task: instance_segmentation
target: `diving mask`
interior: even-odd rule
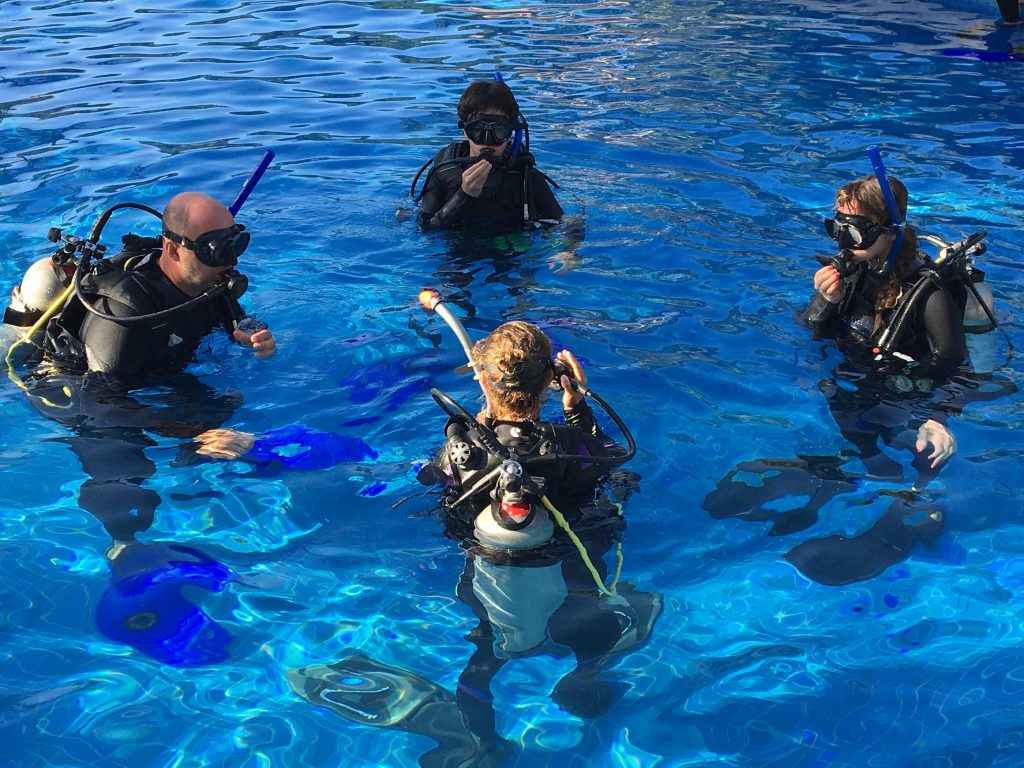
[[[882,235],[890,232],[892,228],[879,225],[866,216],[847,214],[837,211],[834,218],[826,218],[823,223],[828,236],[836,241],[842,249],[857,250],[865,250],[871,247]]]
[[[472,115],[468,121],[460,121],[459,127],[463,128],[469,140],[479,145],[497,147],[508,141],[514,133],[515,126],[503,117],[499,115]]]
[[[214,268],[236,266],[238,257],[246,250],[250,241],[250,233],[246,232],[244,225],[234,224],[229,227],[205,232],[193,240],[172,232],[165,227],[162,233],[164,237],[194,252],[199,260],[206,266]]]

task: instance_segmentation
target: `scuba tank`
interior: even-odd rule
[[[73,260],[61,263],[56,258],[56,254],[40,259],[33,263],[24,275],[19,285],[13,289],[8,305],[4,313],[3,324],[26,329],[36,323],[50,305],[69,285],[77,263]]]
[[[987,230],[981,230],[960,241],[952,244],[930,235],[919,235],[920,239],[938,247],[938,255],[933,259],[923,254],[924,264],[918,272],[919,277],[898,305],[886,329],[880,337],[875,351],[877,360],[906,357],[898,352],[900,341],[919,303],[924,300],[937,288],[948,285],[962,296],[963,316],[962,320],[973,367],[977,373],[995,369],[994,338],[986,332],[1000,327],[994,313],[994,302],[991,290],[983,283],[984,273],[974,266],[974,258],[984,253],[986,249],[982,241],[987,235]],[[1007,338],[1012,353],[1012,342]]]
[[[551,540],[555,526],[540,501],[546,491],[544,478],[526,476],[520,457],[505,446],[493,430],[477,421],[464,407],[448,396],[434,388],[432,395],[441,408],[451,417],[445,449],[445,454],[453,472],[459,476],[462,493],[450,501],[449,506],[455,509],[468,502],[481,508],[472,515],[475,539],[486,547],[503,550],[519,550],[535,548]]]
[[[24,275],[20,283],[13,289],[3,317],[3,325],[0,331],[0,352],[4,355],[22,339],[34,335],[38,328],[33,328],[42,318],[44,314],[67,289],[71,281],[76,264],[73,260],[60,262],[55,254],[40,259],[33,263]],[[33,349],[27,345],[24,349]]]

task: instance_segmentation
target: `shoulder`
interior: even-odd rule
[[[163,304],[158,287],[153,283],[163,276],[154,258],[145,258],[140,263],[128,258],[123,259],[119,256],[112,260],[101,272],[89,275],[83,279],[82,288],[85,293],[116,302],[130,308],[136,315],[152,311]]]
[[[465,141],[453,142],[440,150],[436,153],[433,159],[434,163],[438,165],[468,155],[468,143]]]

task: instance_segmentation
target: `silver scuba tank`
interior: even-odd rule
[[[973,293],[968,291],[963,320],[966,342],[973,370],[978,373],[992,372],[998,364],[994,329],[990,319]],[[985,282],[974,283],[974,288],[991,313],[995,316],[994,298],[991,290]]]
[[[539,507],[534,494],[524,489],[523,470],[513,453],[510,458],[503,461],[499,468],[497,485],[493,493],[493,502],[478,514],[474,521],[475,537],[484,546],[496,549],[521,550],[537,547],[551,539],[554,531],[554,525],[546,510]]]
[[[14,288],[3,317],[3,326],[0,332],[0,350],[5,356],[10,346],[23,337],[29,328],[37,322],[51,305],[64,291],[70,283],[75,264],[69,261],[69,270],[57,264],[50,255],[34,262],[26,272],[19,285]],[[32,349],[26,344],[26,351]]]

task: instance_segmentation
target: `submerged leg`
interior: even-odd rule
[[[832,586],[838,586],[868,579],[877,576],[887,568],[905,559],[919,542],[932,543],[944,529],[944,511],[936,504],[916,505],[898,498],[870,529],[852,538],[837,534],[805,541],[787,552],[785,557],[807,577],[821,584]]]
[[[774,523],[769,535],[782,535],[803,530],[817,522],[819,509],[835,496],[854,491],[857,478],[848,475],[840,469],[846,461],[844,457],[821,456],[801,456],[791,459],[759,459],[740,463],[719,482],[715,490],[705,497],[703,506],[713,518],[737,517],[757,521],[770,520]],[[792,509],[780,511],[768,508],[768,504],[788,498],[806,499],[805,503]],[[740,474],[755,475],[762,481],[759,487],[734,479]]]

